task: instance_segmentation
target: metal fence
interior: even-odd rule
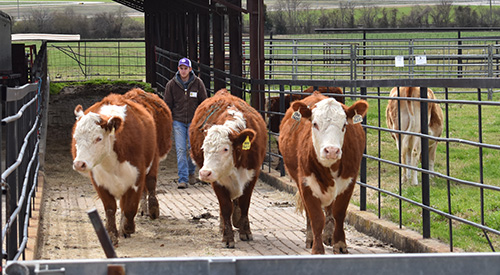
[[[335,79],[342,80],[399,78],[424,78],[435,77],[439,78],[466,77],[496,77],[500,74],[499,63],[500,58],[498,41],[490,38],[473,38],[468,39],[280,39],[266,40],[265,49],[265,71],[266,79],[321,80]],[[247,63],[245,74],[249,75],[249,67]],[[249,60],[247,55],[244,60]]]
[[[146,60],[145,55],[145,40],[79,40],[75,41],[48,41],[49,73],[51,77],[52,81],[79,81],[97,79],[115,80],[119,79],[126,80],[144,80],[146,72],[145,65]]]
[[[34,203],[34,199],[38,184],[38,174],[43,164],[39,157],[44,151],[44,143],[41,137],[45,135],[46,123],[45,118],[42,114],[46,107],[46,95],[48,91],[48,86],[46,82],[46,61],[45,46],[43,46],[33,68],[33,76],[36,82],[17,87],[11,87],[1,86],[0,110],[2,115],[1,138],[1,147],[2,157],[0,158],[1,174],[2,198],[0,216],[2,223],[2,234],[0,244],[3,259],[12,260],[24,259],[26,246],[28,241],[28,228]]]
[[[224,76],[228,90],[242,89],[246,100],[250,102],[252,93],[261,93],[268,103],[270,97],[291,94],[299,94],[310,86],[340,87],[344,89],[347,104],[358,99],[368,100],[371,106],[364,126],[367,134],[367,145],[359,182],[360,190],[352,199],[361,209],[374,212],[381,218],[392,220],[402,227],[408,227],[420,232],[424,238],[434,237],[449,242],[450,251],[454,251],[456,245],[464,250],[479,251],[496,251],[500,245],[500,214],[496,209],[500,208],[500,202],[496,199],[500,194],[500,181],[496,175],[500,161],[500,145],[496,134],[499,130],[500,102],[491,100],[500,88],[500,81],[494,77],[486,78],[471,77],[457,78],[421,78],[366,80],[342,80],[238,79],[242,86],[236,88],[230,81],[235,77],[218,71],[217,75]],[[439,141],[435,171],[429,171],[428,162],[428,154],[422,153],[422,166],[414,167],[402,164],[400,154],[390,134],[396,132],[387,128],[385,121],[385,107],[389,101],[388,91],[397,86],[432,87],[438,100],[418,99],[423,104],[430,102],[438,102],[444,113],[444,133],[438,138],[417,133],[403,133],[420,137],[425,141],[434,140]],[[269,131],[268,157],[266,163],[267,169],[278,169],[280,155],[275,142],[280,134]],[[418,171],[420,185],[416,186],[401,181],[402,168]],[[263,101],[258,108],[264,116],[277,115],[283,116],[285,110],[269,111]],[[158,55],[165,55],[163,60],[174,60],[177,56],[169,56],[168,52],[158,51]],[[211,68],[209,76],[213,79],[215,70]],[[261,90],[249,89],[257,86],[265,87]],[[281,166],[282,176],[286,172]],[[468,209],[463,209],[461,205],[467,205]],[[421,126],[427,127],[426,120]]]

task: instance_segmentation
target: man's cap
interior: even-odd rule
[[[178,66],[181,67],[179,66],[184,65],[188,67],[192,67],[191,65],[191,61],[187,58],[183,58],[179,60]]]

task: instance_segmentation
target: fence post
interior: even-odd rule
[[[488,47],[488,77],[492,78],[493,76],[493,45],[489,44]],[[493,100],[493,90],[492,88],[488,88],[488,100]]]
[[[297,40],[294,39],[293,41],[293,45],[294,45],[292,49],[292,78],[293,80],[297,80],[297,73],[298,57],[297,58],[298,51],[296,43],[297,45]]]
[[[363,157],[361,161],[360,178],[361,183],[366,183],[367,181],[367,168],[366,157]],[[367,195],[366,191],[366,187],[360,185],[360,210],[365,211],[366,209],[366,195]],[[365,87],[361,87],[360,90],[361,95],[366,95],[367,93],[367,88]],[[366,115],[363,119],[363,125],[367,124],[366,123]],[[367,152],[366,148],[366,144],[365,142],[364,154],[368,153]],[[366,128],[364,128],[364,129],[365,141],[366,139]]]
[[[421,137],[421,161],[423,170],[429,170],[429,142],[427,137]],[[430,206],[430,195],[429,174],[425,172],[422,172],[422,203],[426,206]],[[428,132],[428,101],[421,101],[420,103],[421,113],[421,133],[427,136]],[[423,227],[423,238],[430,238],[430,211],[426,209],[422,209]],[[428,87],[420,87],[420,96],[423,100],[428,98]]]
[[[284,85],[280,85],[280,91],[279,98],[280,96],[279,103],[280,103],[279,107],[280,113],[284,114],[286,111],[285,101],[284,90]],[[279,160],[279,165],[280,175],[281,177],[285,176],[285,170],[284,166],[283,159],[281,156]],[[279,115],[281,116],[280,123],[283,118],[281,114]],[[293,95],[290,95],[290,103],[291,101],[291,96]]]
[[[19,150],[18,144],[17,121],[12,121],[14,122],[7,123],[5,127],[6,131],[6,162],[5,160],[6,167],[10,167],[16,161]],[[6,214],[6,219],[8,219],[17,206],[17,175],[18,171],[13,171],[6,179],[6,195],[7,193],[6,205],[7,209]],[[7,259],[12,260],[17,252],[17,248],[18,230],[17,232],[18,216],[6,232],[6,239]],[[5,115],[8,116],[14,114],[17,109],[17,102],[7,102],[7,91],[2,94],[2,104],[5,104]]]
[[[4,106],[6,95],[7,86],[3,85],[0,85],[0,118],[4,119],[3,118],[4,110]],[[1,189],[2,193],[0,196],[0,221],[4,221],[4,217],[2,217],[2,213],[8,213],[3,209],[4,203],[2,202],[3,198],[3,193],[6,187],[6,183],[2,180],[1,185]],[[0,234],[0,239],[1,257],[0,261],[1,260],[5,259],[7,255],[3,255],[3,246],[4,248],[3,239]],[[0,156],[0,175],[4,173],[2,167],[4,167],[2,158]],[[2,146],[3,142],[0,142],[0,152],[3,151]],[[2,128],[4,127],[0,127],[0,137],[3,137],[2,132]]]

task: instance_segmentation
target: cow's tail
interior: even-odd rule
[[[296,214],[297,213],[301,215],[305,212],[305,207],[302,199],[300,195],[300,192],[297,191],[295,195],[296,210]]]

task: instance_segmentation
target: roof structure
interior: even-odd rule
[[[249,14],[250,58],[250,78],[255,79],[264,79],[264,29],[263,0],[246,1],[247,8],[242,7],[242,0],[113,0],[113,1],[144,13],[145,23],[146,57],[146,79],[153,87],[162,86],[164,81],[172,77],[172,72],[176,71],[177,62],[171,61],[166,64],[161,64],[161,68],[157,69],[155,49],[159,48],[167,52],[186,57],[196,61],[205,68],[213,68],[217,71],[226,71],[229,63],[229,74],[236,76],[241,76],[243,67],[242,58],[242,14]],[[224,76],[217,76],[209,80],[210,72],[204,72],[201,77],[207,87],[213,81],[215,91],[228,85],[223,80]],[[257,105],[264,98],[254,99],[252,93],[252,106]],[[242,86],[236,81],[231,81],[231,87]],[[235,89],[231,92],[237,96],[242,92]],[[225,41],[229,41],[229,53],[225,48]],[[258,90],[256,85],[252,90]],[[162,72],[166,71],[164,78]],[[200,72],[206,69],[200,68]]]

